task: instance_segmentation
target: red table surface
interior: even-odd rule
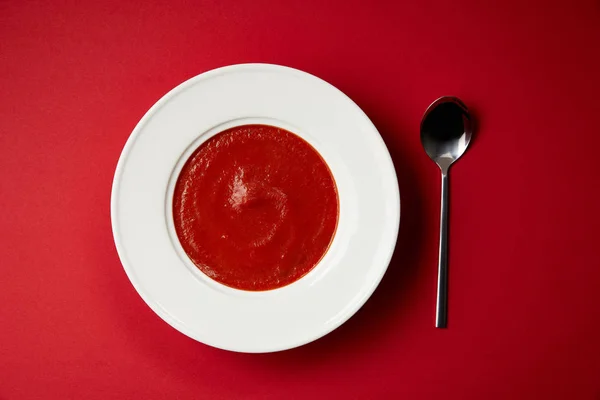
[[[0,399],[285,399],[600,399],[600,242],[598,155],[600,146],[600,3],[596,0],[572,2],[390,1],[173,1],[162,4],[150,2],[0,1],[0,244]],[[251,355],[217,350],[187,338],[164,323],[143,302],[126,278],[113,244],[109,212],[110,191],[115,166],[126,139],[145,111],[172,87],[197,74],[216,67],[243,62],[268,62],[297,67],[333,83],[358,103],[378,127],[395,161],[401,193],[402,211],[398,246],[385,278],[365,307],[337,331],[307,346],[275,354]],[[421,149],[418,132],[421,116],[432,100],[447,93],[461,97],[477,116],[478,132],[468,152],[451,171],[449,329],[434,329],[434,315],[440,184],[439,171]]]

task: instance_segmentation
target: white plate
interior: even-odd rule
[[[333,86],[307,73],[286,67],[264,64],[242,64],[216,69],[197,76],[176,87],[156,103],[138,123],[124,147],[114,178],[111,203],[112,228],[117,249],[126,272],[136,290],[153,311],[177,330],[205,344],[224,349],[243,352],[269,352],[292,348],[312,341],[334,330],[354,314],[372,294],[384,274],[396,243],[400,217],[399,189],[391,158],[376,128],[358,106]],[[286,287],[264,292],[249,292],[232,289],[209,279],[193,265],[181,248],[173,228],[171,205],[174,181],[187,157],[202,142],[212,135],[229,127],[247,123],[260,123],[280,126],[304,138],[318,150],[329,165],[338,187],[340,206],[338,227],[330,249],[318,265],[303,278]]]

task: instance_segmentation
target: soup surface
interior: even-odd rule
[[[229,287],[251,291],[271,290],[287,285],[299,279],[315,267],[327,251],[334,236],[338,220],[339,204],[335,181],[326,163],[313,147],[297,135],[277,127],[265,125],[242,125],[219,133],[200,145],[186,162],[177,180],[173,200],[173,214],[176,233],[184,250],[195,265],[207,276]]]

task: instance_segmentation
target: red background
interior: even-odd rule
[[[598,150],[600,146],[600,5],[599,1],[553,2],[415,1],[411,2],[299,1],[173,1],[165,3],[0,1],[0,385],[1,399],[104,399],[108,398],[225,399],[407,398],[412,399],[600,399],[600,294]],[[110,184],[119,154],[131,130],[147,109],[173,86],[211,68],[242,62],[269,62],[292,66],[317,75],[342,89],[366,111],[382,134],[396,163],[401,191],[402,214],[398,248],[383,283],[363,309],[340,329],[310,345],[277,354],[249,355],[216,350],[185,337],[160,320],[140,299],[124,274],[113,244],[109,216]],[[458,95],[474,111],[480,127],[469,151],[451,171],[450,285],[449,330],[433,329],[439,206],[439,172],[420,147],[418,132],[421,115],[432,100],[444,94]]]

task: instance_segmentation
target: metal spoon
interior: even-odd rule
[[[421,122],[420,133],[421,142],[427,154],[439,167],[442,173],[442,184],[439,255],[437,291],[436,328],[445,328],[447,324],[447,257],[448,191],[449,182],[448,173],[450,166],[464,153],[468,146],[472,135],[472,127],[469,113],[467,107],[456,97],[445,96],[436,100],[428,107]]]

